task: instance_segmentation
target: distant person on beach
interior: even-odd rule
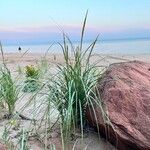
[[[20,46],[18,49],[18,50],[20,53],[22,49],[21,48]]]

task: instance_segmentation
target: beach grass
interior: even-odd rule
[[[102,113],[104,119],[107,119],[107,114],[103,105],[103,103],[97,90],[97,86],[98,80],[103,72],[98,67],[97,69],[97,64],[90,61],[97,41],[98,39],[98,35],[91,43],[87,48],[83,48],[84,37],[86,26],[88,11],[84,18],[80,41],[77,46],[74,46],[71,41],[67,34],[63,33],[63,44],[59,43],[60,48],[61,47],[63,56],[64,64],[55,64],[55,71],[52,73],[45,55],[40,62],[38,62],[35,66],[29,65],[25,67],[25,72],[21,71],[24,69],[19,68],[19,76],[25,76],[25,82],[21,85],[25,87],[23,89],[25,96],[27,93],[30,97],[22,108],[21,113],[33,104],[32,111],[30,109],[30,116],[34,117],[38,115],[38,121],[35,119],[29,119],[28,117],[20,115],[22,119],[31,120],[32,130],[29,131],[21,130],[21,134],[19,142],[19,146],[21,150],[26,150],[28,146],[28,138],[26,133],[29,133],[33,131],[39,141],[42,141],[44,149],[49,149],[47,148],[48,142],[48,138],[51,133],[55,128],[59,126],[59,130],[60,134],[62,149],[65,150],[70,150],[70,140],[72,137],[75,139],[76,133],[80,131],[80,136],[83,142],[84,136],[84,130],[87,124],[86,115],[87,108],[93,113],[96,121],[98,117],[96,114],[94,107],[95,105],[99,108]],[[14,112],[15,106],[18,99],[19,92],[16,85],[15,81],[13,79],[10,71],[7,67],[3,53],[2,47],[1,45],[1,50],[3,63],[3,67],[0,71],[1,74],[0,79],[0,95],[1,101],[3,101],[7,104],[10,117]],[[57,145],[51,143],[50,145],[51,149],[56,149]],[[76,141],[71,148],[75,149],[76,145]],[[32,86],[30,90],[24,89],[29,87]],[[98,124],[96,129],[99,131]],[[39,114],[42,110],[42,115]],[[40,133],[42,128],[42,134]]]
[[[6,104],[8,109],[8,117],[12,116],[14,112],[15,106],[16,101],[18,100],[18,96],[19,92],[17,86],[15,84],[15,80],[14,82],[10,71],[7,67],[5,63],[3,52],[2,46],[0,42],[0,44],[1,50],[3,62],[3,65],[1,69],[0,70],[0,96],[1,102]]]
[[[63,46],[61,43],[60,45],[62,49],[65,62],[65,64],[63,65],[57,65],[57,68],[58,72],[50,82],[49,87],[49,101],[55,106],[59,113],[61,121],[62,138],[62,142],[64,146],[65,147],[62,148],[67,149],[66,145],[69,140],[71,136],[71,135],[76,133],[76,129],[80,129],[82,139],[84,136],[84,127],[86,124],[86,116],[85,118],[86,108],[88,107],[92,109],[95,113],[94,106],[94,105],[98,105],[102,112],[102,114],[106,114],[102,106],[102,102],[99,95],[96,94],[96,87],[99,76],[100,77],[101,73],[97,68],[96,64],[92,63],[91,65],[90,60],[93,50],[98,38],[98,35],[96,38],[89,46],[86,50],[82,48],[84,38],[84,34],[87,17],[87,13],[86,13],[81,34],[81,39],[79,45],[75,47],[74,46],[69,38],[66,34],[63,34]],[[96,113],[93,114],[95,114],[95,119],[97,119]]]

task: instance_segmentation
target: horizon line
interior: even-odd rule
[[[114,38],[100,39],[96,42],[98,43],[103,42],[112,42],[127,41],[137,41],[146,40],[150,40],[150,37],[134,37],[136,38],[132,37],[134,38],[118,38],[112,39]],[[54,43],[58,44],[56,43],[61,43],[64,41],[58,41],[56,42],[52,41],[47,42],[49,41],[47,41],[43,42],[45,41],[41,42],[27,42],[21,43],[20,41],[20,44],[18,43],[19,44],[15,43],[7,43],[7,45],[4,41],[4,43],[0,40],[2,43],[2,45],[9,46],[25,45],[46,45]],[[92,39],[88,39],[83,41],[85,42],[83,43],[89,43],[94,40]],[[77,43],[81,41],[78,40],[73,40],[73,43]]]

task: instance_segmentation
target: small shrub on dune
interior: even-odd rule
[[[24,92],[33,92],[37,90],[39,86],[38,80],[39,76],[39,70],[37,69],[32,65],[30,66],[26,66],[25,68],[25,72],[26,78],[25,85],[23,89]]]
[[[29,66],[29,65],[25,67],[25,73],[27,78],[38,79],[39,74],[39,70],[37,69],[32,65]]]

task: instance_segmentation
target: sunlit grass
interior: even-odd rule
[[[98,36],[91,44],[87,49],[83,50],[83,41],[85,26],[87,17],[87,13],[83,24],[83,26],[81,36],[81,40],[79,44],[79,46],[75,47],[74,46],[69,38],[66,34],[63,34],[63,39],[64,45],[60,44],[61,47],[63,52],[63,56],[65,61],[65,65],[59,65],[57,66],[58,72],[52,79],[50,82],[49,87],[50,94],[49,95],[49,100],[56,108],[59,112],[61,120],[62,135],[62,143],[66,144],[70,138],[71,134],[75,133],[77,128],[79,128],[83,139],[83,134],[84,125],[86,124],[86,120],[85,116],[86,110],[87,107],[91,108],[95,115],[95,119],[97,119],[97,117],[94,108],[94,104],[95,106],[96,104],[105,116],[105,112],[102,106],[102,102],[99,95],[97,93],[97,88],[96,87],[98,79],[99,78],[101,73],[98,69],[96,65],[97,64],[91,64],[90,61],[91,56],[98,38]],[[63,148],[66,149],[66,147]]]
[[[14,112],[15,106],[15,104],[18,99],[18,95],[19,93],[16,85],[15,84],[15,83],[12,78],[11,72],[10,71],[7,67],[5,63],[4,57],[3,55],[3,51],[1,43],[0,42],[1,48],[1,52],[3,61],[3,65],[1,69],[0,70],[0,96],[1,102],[6,104],[8,108],[9,113],[8,116],[12,116]]]

